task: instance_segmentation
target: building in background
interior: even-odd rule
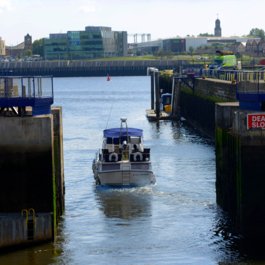
[[[69,60],[88,59],[109,57],[120,56],[127,56],[127,31],[112,31],[110,27],[87,26],[84,31],[69,31],[66,33],[50,34],[49,38],[44,38],[44,59],[49,60]]]
[[[13,59],[23,57],[24,55],[24,42],[23,42],[19,44],[14,46],[6,46],[6,56],[13,58]]]
[[[159,55],[163,55],[175,54],[184,53],[186,48],[185,38],[172,38],[168,39],[161,39],[154,41],[149,41],[138,43],[130,44],[129,46],[129,50],[131,54],[136,55],[145,55],[150,54]]]
[[[120,31],[122,32],[115,31],[114,34],[115,44],[115,48],[116,46],[118,56],[127,56],[128,54],[128,45],[127,32],[125,31]]]
[[[32,52],[32,35],[31,37],[28,33],[24,38],[24,51],[28,51]]]
[[[68,43],[67,34],[59,33],[57,34],[50,34],[49,38],[45,38],[43,41],[44,58],[47,56],[47,58],[51,58],[55,57],[57,59],[68,59]]]
[[[166,39],[162,40],[162,46],[163,52],[167,53],[171,53],[175,54],[177,53],[181,53],[185,52],[186,46],[186,42],[185,38],[169,38],[171,39]]]
[[[154,41],[150,41],[137,43],[133,43],[129,44],[128,50],[131,55],[140,55],[153,54],[151,55],[158,53],[162,48],[162,40],[156,40]]]
[[[207,46],[207,44],[208,38],[206,37],[187,37],[185,38],[186,46],[185,48],[187,53],[188,52],[191,50],[195,51],[196,50],[200,47]]]
[[[0,56],[5,56],[5,41],[1,39],[3,38],[0,37]]]
[[[264,56],[265,54],[265,40],[263,40],[259,38],[255,38],[251,39],[248,39],[246,43],[246,53],[252,56]]]
[[[14,46],[6,46],[5,49],[6,56],[8,56],[12,58],[19,58],[27,56],[31,56],[32,54],[32,38],[28,33],[24,38],[24,42],[18,44]]]
[[[162,39],[154,41],[130,44],[129,47],[129,53],[133,55],[175,55],[188,53],[207,54],[215,54],[216,50],[220,49],[223,50],[229,50],[235,53],[244,53],[246,48],[246,43],[251,38],[245,37],[186,37],[180,38]],[[248,51],[253,52],[257,50],[258,40],[254,40],[256,41],[248,45]],[[259,54],[262,54],[263,50],[265,51],[265,45],[260,45]]]

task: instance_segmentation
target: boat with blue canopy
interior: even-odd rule
[[[133,137],[143,137],[143,131],[142,129],[130,128],[111,128],[113,129],[108,129],[104,130],[103,134],[105,138],[113,138],[126,137],[128,136]]]
[[[120,128],[115,128],[105,129],[103,132],[103,142],[102,147],[96,154],[92,167],[96,184],[100,185],[119,186],[143,186],[153,184],[155,184],[156,180],[152,170],[152,167],[150,157],[150,148],[145,148],[143,142],[143,130],[136,128],[129,128],[127,125],[127,119],[122,118]]]

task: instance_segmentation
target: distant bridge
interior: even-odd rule
[[[160,70],[171,69],[178,71],[180,68],[184,69],[198,69],[202,68],[202,65],[189,64],[187,61],[175,60],[142,60],[106,61],[46,61],[24,62],[0,62],[0,75],[4,76],[6,75],[11,76],[51,75],[55,77],[74,76],[104,76],[108,75],[115,76],[128,76],[147,75],[147,67],[154,67]]]

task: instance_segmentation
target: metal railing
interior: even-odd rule
[[[200,74],[201,77],[210,78],[234,82],[240,83],[238,82],[247,82],[245,81],[258,82],[265,81],[265,70],[223,70],[207,69],[203,69]]]
[[[53,93],[53,78],[50,76],[0,76],[0,98],[53,98],[54,94]]]
[[[237,81],[237,95],[242,94],[257,94],[255,95],[265,94],[265,75],[264,71],[246,71],[242,72],[239,72],[237,76],[236,83]]]
[[[257,70],[213,70],[209,69],[207,70],[203,70],[201,74],[201,78],[211,78],[215,79],[228,81],[236,85],[236,96],[239,101],[260,101],[260,102],[265,100],[265,69]]]

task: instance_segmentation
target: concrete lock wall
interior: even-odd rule
[[[31,117],[0,117],[0,160],[1,174],[0,197],[0,212],[19,212],[25,208],[32,208],[40,212],[53,212],[53,156],[52,152],[53,144],[53,124],[51,115]]]
[[[217,202],[224,210],[228,212],[239,232],[246,237],[251,238],[263,238],[265,235],[265,177],[265,165],[264,161],[265,153],[265,130],[260,128],[247,129],[247,115],[253,112],[239,110],[239,102],[229,102],[236,100],[236,85],[231,82],[216,80],[211,80],[207,79],[195,79],[195,84],[193,89],[182,87],[180,98],[181,115],[185,117],[190,123],[211,135],[215,135],[216,155],[216,190]]]
[[[20,232],[25,224],[20,222],[20,218],[12,219],[15,215],[19,216],[23,214],[25,223],[25,214],[29,216],[26,228],[32,235],[25,240],[31,241],[52,240],[56,232],[56,226],[60,216],[64,210],[64,189],[63,156],[62,127],[61,108],[58,107],[51,110],[53,114],[30,117],[0,117],[0,178],[1,182],[0,189],[0,221],[0,247],[5,245],[11,241],[15,245],[21,240]],[[2,223],[11,218],[13,221],[14,227],[21,227],[12,231],[9,239],[1,237],[4,232]],[[46,216],[45,221],[39,217],[44,215]],[[34,224],[29,220],[34,218]]]
[[[185,87],[181,87],[180,102],[180,107],[181,115],[187,119],[189,123],[205,132],[205,133],[214,138],[215,133],[215,102],[224,102],[235,101],[236,97],[236,85],[228,81],[212,79],[200,79],[195,79],[194,88],[193,90],[189,88]]]
[[[53,230],[51,225],[53,216],[50,214],[39,214],[34,218],[34,222],[32,225],[32,230],[29,234],[28,223],[27,217],[19,214],[10,214],[8,215],[0,216],[0,248],[4,248],[26,244],[31,244],[35,242],[41,241],[45,241],[48,239],[52,238]]]
[[[194,86],[188,86],[185,82],[181,83],[180,101],[180,112],[183,117],[196,128],[198,128],[211,136],[215,136],[216,154],[216,195],[217,202],[224,210],[228,212],[235,226],[240,233],[246,237],[257,239],[264,238],[265,234],[265,165],[264,161],[265,155],[265,130],[257,127],[262,125],[264,128],[264,120],[261,120],[258,126],[258,117],[254,118],[256,120],[247,120],[248,114],[253,114],[253,111],[243,111],[239,109],[239,102],[235,102],[237,85],[230,81],[217,80],[213,80],[208,79],[194,79]],[[264,119],[264,112],[258,115]],[[248,128],[249,123],[253,125],[253,128]],[[243,88],[239,87],[242,93]]]
[[[216,182],[217,202],[221,207],[229,212],[234,221],[235,225],[240,233],[247,237],[254,238],[261,238],[265,236],[265,207],[264,203],[265,199],[265,180],[264,176],[265,168],[264,160],[265,154],[265,131],[261,129],[247,130],[247,114],[252,112],[241,111],[237,109],[236,104],[217,104],[216,111]]]
[[[193,125],[196,128],[198,128],[208,135],[212,136],[213,138],[214,134],[215,123],[214,122],[215,114],[214,112],[215,102],[198,96],[196,94],[186,93],[187,92],[181,90],[179,103],[180,103],[180,115],[187,119],[189,123]]]
[[[264,205],[265,197],[265,165],[264,161],[265,155],[265,130],[259,128],[247,129],[247,115],[254,112],[250,111],[235,111],[232,128],[232,132],[240,139],[240,145],[239,160],[237,174],[238,200],[237,204],[238,208],[238,222],[240,230],[249,237],[265,237],[265,203]]]
[[[57,106],[52,108],[53,122],[53,140],[54,168],[55,179],[56,195],[56,222],[60,221],[59,220],[59,217],[63,214],[65,206],[65,201],[64,194],[65,196],[64,175],[64,167],[63,144],[63,133],[62,112],[62,108]]]
[[[236,212],[237,204],[237,178],[236,180],[237,172],[237,166],[239,162],[237,159],[239,157],[238,152],[239,139],[232,134],[229,133],[231,129],[233,121],[234,113],[239,108],[239,103],[236,102],[232,103],[217,103],[215,110],[215,135],[216,157],[216,190],[217,202],[223,209],[227,211],[232,215]]]
[[[200,94],[209,97],[216,97],[220,99],[222,101],[235,101],[236,99],[236,84],[229,81],[217,79],[212,79],[209,78],[205,79],[196,79],[195,82],[195,89],[197,94]]]

